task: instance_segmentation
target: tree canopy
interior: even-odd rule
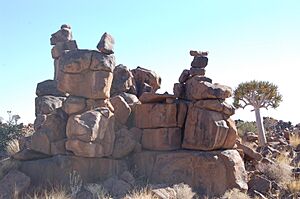
[[[258,81],[254,80],[249,82],[240,83],[237,88],[234,92],[234,100],[233,105],[237,108],[244,108],[249,105],[253,106],[255,109],[266,108],[266,109],[271,108],[277,108],[282,100],[282,96],[281,95],[278,91],[278,87],[275,85],[267,81]]]

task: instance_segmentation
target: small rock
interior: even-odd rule
[[[112,36],[109,34],[105,32],[102,36],[97,46],[97,49],[101,52],[105,54],[112,54],[115,52],[113,51],[115,42]]]
[[[184,70],[183,71],[180,76],[179,78],[179,82],[181,83],[185,83],[188,79],[190,75],[190,71],[186,69]]]

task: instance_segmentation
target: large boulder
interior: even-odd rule
[[[112,105],[114,109],[114,113],[116,120],[120,122],[122,124],[126,124],[128,118],[131,112],[131,108],[130,107],[127,103],[123,97],[119,96],[115,96],[115,97],[110,98],[110,102]]]
[[[0,182],[0,197],[1,199],[18,198],[24,192],[25,192],[30,185],[30,179],[28,176],[21,172],[16,170],[12,170],[2,178]]]
[[[62,108],[67,114],[71,115],[73,114],[82,112],[86,107],[86,102],[85,98],[81,97],[71,96],[69,96],[64,102],[62,106]]]
[[[129,93],[136,94],[135,80],[134,79],[133,75],[129,69],[125,66],[121,64],[116,66],[113,72],[113,78],[111,90],[111,96],[117,95],[123,92],[127,92]]]
[[[67,52],[71,50],[76,50],[78,49],[77,44],[75,40],[69,40],[71,41],[61,42],[56,43],[56,45],[52,48],[51,52],[52,56],[53,59],[57,59],[62,55]]]
[[[116,132],[116,137],[114,145],[114,149],[112,155],[113,158],[121,158],[126,156],[130,154],[134,149],[136,145],[136,141],[134,137],[134,134],[126,128],[121,128],[120,130]]]
[[[114,123],[115,119],[113,113],[107,108],[104,107],[85,112],[84,113],[70,116],[66,128],[66,132],[68,139],[66,143],[66,149],[73,152],[75,155],[85,157],[98,157],[109,156],[112,154],[115,140]]]
[[[235,112],[235,108],[231,105],[227,103],[223,100],[217,99],[209,99],[205,100],[197,100],[199,101],[195,102],[195,106],[199,108],[210,110],[222,113],[228,117],[234,114]]]
[[[225,148],[224,145],[228,148],[232,145],[233,148],[237,137],[237,132],[233,132],[235,136],[233,136],[231,131],[231,133],[228,137],[230,127],[227,121],[227,117],[222,113],[199,108],[194,104],[190,104],[188,110],[185,127],[184,133],[184,137],[182,147],[187,149],[202,150],[208,151],[209,150],[215,150]],[[235,124],[230,123],[231,126]]]
[[[180,102],[180,103],[165,104],[157,103],[141,104],[137,104],[135,108],[135,123],[136,127],[141,128],[163,128],[178,127],[182,127],[184,123],[187,108],[186,104]]]
[[[59,97],[48,95],[50,96],[44,96],[36,97],[35,100],[35,115],[42,114],[49,114],[53,112],[57,109],[61,107],[63,102],[65,99],[65,97]]]
[[[65,94],[57,89],[57,81],[55,80],[45,80],[45,81],[38,83],[36,89],[36,95],[40,97],[41,96],[49,95],[61,97],[59,96],[65,96]]]
[[[104,99],[109,98],[110,94],[110,90],[112,82],[113,76],[112,72],[113,72],[115,65],[115,59],[113,55],[107,55],[96,51],[84,50],[77,50],[75,51],[70,51],[61,56],[58,60],[58,70],[57,75],[58,89],[63,92],[73,95],[87,98],[96,99]]]
[[[105,158],[86,158],[82,157],[72,156],[57,155],[50,158],[29,161],[25,161],[21,162],[20,170],[31,178],[32,185],[36,186],[47,185],[50,183],[55,184],[69,185],[70,181],[70,177],[75,170],[80,176],[85,183],[91,183],[99,181],[99,179],[103,180],[111,176],[120,174],[128,169],[125,162],[121,160],[116,160]]]
[[[238,152],[236,150],[214,151],[210,152],[194,151],[181,150],[177,151],[167,152],[143,151],[134,155],[133,164],[137,170],[138,175],[147,177],[150,183],[173,184],[181,183],[183,182],[200,191],[203,195],[216,196],[220,196],[229,189],[236,188],[243,190],[247,190],[247,174],[245,170],[244,163]]]
[[[204,76],[195,76],[186,81],[185,90],[186,97],[188,100],[195,101],[205,99],[225,99],[232,96],[232,90],[230,87],[218,84],[213,84],[209,82],[201,80]]]
[[[51,155],[51,143],[54,142],[65,139],[66,137],[66,128],[67,118],[65,114],[60,111],[58,111],[58,112],[46,115],[38,115],[35,122],[35,133],[31,136],[31,140],[30,149],[38,152],[46,154]]]
[[[131,70],[132,73],[134,77],[137,89],[137,94],[138,98],[142,93],[146,91],[150,92],[154,92],[158,90],[160,88],[161,84],[161,77],[156,74],[155,72],[141,67],[137,67],[136,69]]]
[[[155,129],[145,129],[143,130],[142,139],[142,147],[146,149],[153,150],[173,150],[180,149],[181,145],[181,128],[157,128]]]

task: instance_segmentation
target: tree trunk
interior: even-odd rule
[[[259,108],[255,108],[256,123],[258,131],[258,136],[259,146],[265,146],[267,142],[264,129],[260,114],[260,110]]]

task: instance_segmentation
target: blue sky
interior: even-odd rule
[[[241,82],[252,80],[266,80],[277,84],[284,100],[277,110],[262,111],[262,115],[299,123],[300,119],[298,115],[300,109],[297,105],[300,95],[298,90],[299,80],[298,74],[299,68],[300,36],[300,1],[257,0],[241,1],[202,0],[188,1],[164,1],[160,0],[142,1],[72,1],[66,0],[62,1],[14,0],[7,1],[1,0],[0,15],[1,30],[0,35],[0,68],[0,116],[7,118],[7,110],[20,115],[23,122],[34,122],[34,101],[36,84],[44,80],[53,78],[53,61],[51,57],[50,35],[58,30],[61,24],[67,23],[71,25],[73,32],[73,36],[80,49],[95,49],[102,34],[108,31],[115,39],[115,53],[117,64],[121,63],[133,69],[139,65],[156,71],[162,78],[162,88],[160,92],[168,91],[172,92],[173,83],[177,82],[182,69],[188,69],[193,58],[189,56],[189,49],[209,51],[209,64],[206,69],[206,75],[215,81],[235,88]],[[235,119],[254,120],[254,113],[248,109],[236,111]]]

